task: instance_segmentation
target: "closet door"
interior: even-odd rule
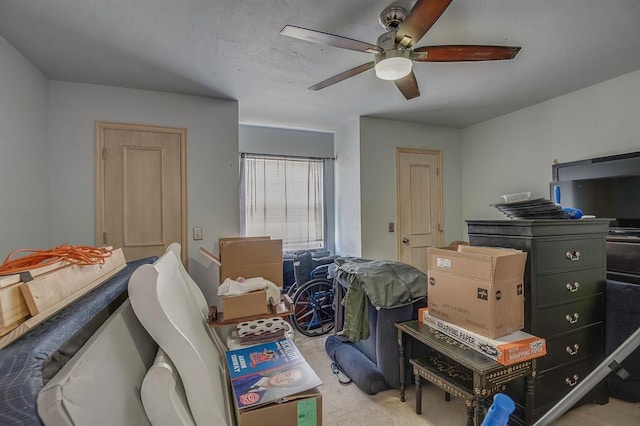
[[[397,168],[397,231],[398,261],[412,265],[426,273],[427,269],[427,247],[432,246],[443,246],[442,207],[442,186],[440,174],[441,164],[441,151],[432,151],[402,148],[398,148],[396,152]]]
[[[96,230],[96,244],[122,248],[127,261],[138,259],[154,255],[161,256],[170,243],[177,242],[182,245],[182,262],[186,261],[188,243],[187,239],[185,149],[186,130],[182,129],[109,123],[98,123],[97,127]]]

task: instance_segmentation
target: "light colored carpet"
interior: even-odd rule
[[[309,363],[324,383],[320,388],[323,396],[323,426],[361,426],[387,425],[391,426],[436,425],[466,425],[466,409],[462,399],[453,398],[448,403],[444,399],[444,392],[432,384],[427,383],[423,385],[422,415],[415,414],[415,401],[413,385],[406,390],[406,402],[400,402],[399,390],[391,389],[372,396],[366,394],[358,389],[355,384],[341,385],[330,369],[331,360],[324,349],[325,336],[310,338],[296,332],[295,343]],[[607,405],[587,404],[565,414],[554,424],[562,426],[576,425],[587,426],[615,426],[640,425],[640,404],[611,399]]]

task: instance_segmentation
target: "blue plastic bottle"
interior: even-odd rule
[[[554,196],[555,200],[554,200],[556,204],[561,204],[561,191],[560,186],[554,186]]]
[[[498,392],[493,398],[493,402],[486,415],[481,425],[482,426],[504,426],[508,425],[509,417],[511,413],[515,410],[515,405],[512,399],[508,396]]]

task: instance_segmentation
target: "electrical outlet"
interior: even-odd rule
[[[203,240],[202,229],[201,227],[194,227],[193,230],[193,240]]]

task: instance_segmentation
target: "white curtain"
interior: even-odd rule
[[[324,164],[322,159],[266,156],[250,154],[242,154],[242,194],[241,207],[243,211],[243,232],[245,236],[269,236],[283,240],[283,250],[288,251],[324,247],[324,185],[323,180]]]

